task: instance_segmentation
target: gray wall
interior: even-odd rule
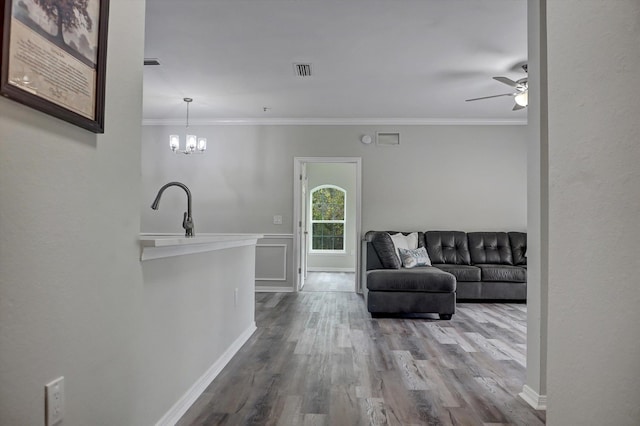
[[[111,0],[110,13],[105,134],[97,135],[4,98],[0,100],[0,425],[42,425],[44,421],[44,385],[59,376],[65,376],[66,410],[64,425],[115,425],[150,424],[135,416],[138,399],[136,375],[137,358],[141,351],[138,332],[143,285],[137,238],[139,230],[140,158],[144,0]],[[144,389],[154,395],[154,389]]]
[[[345,254],[308,253],[307,261],[308,270],[323,271],[342,271],[355,272],[356,264],[356,250],[359,240],[356,235],[356,164],[324,163],[308,163],[307,168],[308,186],[307,201],[307,212],[311,212],[310,196],[312,189],[321,185],[337,185],[346,191],[345,230]],[[311,237],[311,224],[309,219],[308,224],[309,234]],[[312,241],[309,241],[309,249]]]
[[[141,203],[143,232],[181,232],[181,214],[185,208],[184,193],[178,190],[165,192],[159,212],[148,208],[160,185],[173,180],[183,181],[194,193],[194,215],[196,232],[253,232],[271,235],[269,239],[287,245],[286,279],[278,282],[257,282],[257,286],[293,287],[295,276],[292,263],[293,205],[293,157],[362,157],[362,232],[373,229],[418,230],[438,229],[477,230],[526,230],[527,191],[526,126],[250,126],[189,126],[195,133],[205,135],[209,141],[208,151],[202,155],[175,155],[168,148],[168,134],[185,131],[183,126],[143,126],[142,153],[142,190]],[[400,131],[402,144],[394,147],[361,144],[360,137],[364,134],[375,134],[376,131]],[[273,225],[273,215],[283,215],[283,225]],[[256,261],[259,266],[263,262],[258,255]]]
[[[547,7],[549,158],[549,286],[548,341],[548,425],[640,425],[640,300],[638,243],[640,236],[640,124],[638,109],[640,86],[635,83],[640,67],[640,2],[633,0],[602,1],[598,0],[548,0]]]
[[[363,157],[363,230],[393,227],[405,229],[437,229],[452,228],[465,230],[526,229],[526,126],[395,126],[389,129],[365,126],[200,126],[191,125],[190,129],[209,138],[209,149],[204,155],[175,155],[168,149],[168,134],[185,131],[183,126],[144,126],[142,146],[142,232],[181,232],[181,214],[185,207],[184,193],[178,190],[165,193],[159,212],[152,211],[149,206],[159,187],[170,180],[184,181],[194,192],[194,213],[196,229],[205,232],[237,232],[292,233],[293,195],[293,157]],[[378,130],[400,131],[402,142],[398,147],[366,145],[359,142],[360,136]],[[283,225],[272,224],[275,214],[283,214]]]

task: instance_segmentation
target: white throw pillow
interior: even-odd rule
[[[400,255],[403,267],[408,268],[412,268],[418,266],[431,266],[431,262],[428,256],[427,250],[423,247],[419,247],[419,248],[411,250],[399,248]]]
[[[402,263],[402,259],[400,255],[399,248],[411,250],[418,248],[418,232],[414,232],[407,235],[403,235],[402,233],[390,234],[390,236],[394,244],[396,253],[401,263]]]

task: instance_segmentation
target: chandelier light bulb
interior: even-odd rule
[[[186,149],[190,152],[194,152],[196,148],[197,143],[197,139],[196,135],[187,135],[186,140]]]
[[[179,135],[170,135],[170,147],[172,151],[176,152],[179,148]]]

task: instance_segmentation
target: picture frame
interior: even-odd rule
[[[109,0],[76,0],[72,2],[63,0],[0,0],[0,45],[1,51],[0,94],[8,98],[95,133],[104,133],[104,117]]]

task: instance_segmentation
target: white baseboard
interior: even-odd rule
[[[245,330],[213,364],[170,409],[156,424],[156,426],[174,426],[228,363],[232,358],[257,329],[254,321],[250,327]]]
[[[307,267],[307,271],[310,272],[346,272],[355,273],[355,269],[353,268],[349,268],[329,267]]]
[[[265,292],[269,293],[276,292],[294,292],[293,288],[289,286],[255,286],[255,291],[256,293]]]
[[[546,395],[540,395],[530,387],[528,385],[524,385],[522,391],[519,396],[532,407],[536,410],[547,410],[547,399]]]

